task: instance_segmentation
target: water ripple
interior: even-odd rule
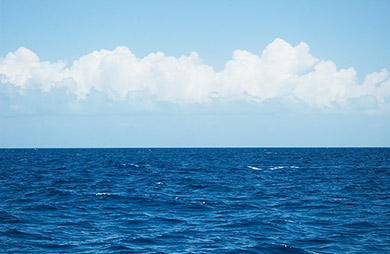
[[[390,148],[355,149],[176,149],[165,149],[0,149],[0,251],[10,253],[75,253],[290,253],[390,253]]]

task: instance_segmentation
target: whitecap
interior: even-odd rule
[[[101,192],[99,193],[94,194],[97,196],[108,196],[113,195],[113,193],[103,192]]]
[[[277,167],[273,167],[269,168],[271,170],[282,169],[285,167],[283,166],[275,166]]]
[[[246,166],[249,168],[255,170],[261,170],[263,169],[252,166]]]

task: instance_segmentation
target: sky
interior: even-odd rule
[[[0,0],[0,148],[19,147],[225,147],[309,147],[390,146],[390,1],[247,1],[130,1],[74,0],[42,1]]]

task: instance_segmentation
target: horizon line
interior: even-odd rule
[[[12,149],[31,149],[35,150],[42,149],[291,149],[293,148],[298,149],[303,148],[301,149],[310,148],[347,148],[390,148],[390,146],[137,146],[139,147],[134,146],[124,147],[125,146],[111,147],[112,146],[105,147],[100,147],[0,147],[1,150]]]

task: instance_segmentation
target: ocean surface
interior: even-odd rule
[[[390,148],[215,148],[145,149],[0,149],[0,253],[390,253]]]

